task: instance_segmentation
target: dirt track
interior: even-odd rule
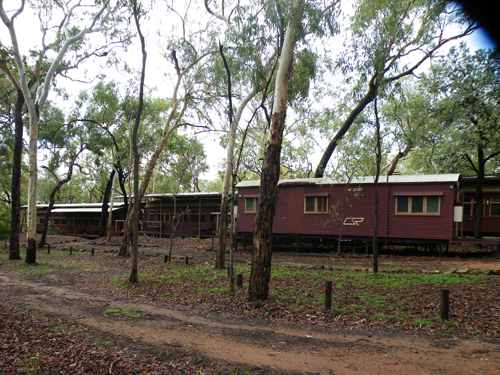
[[[440,337],[381,334],[375,332],[364,334],[333,330],[329,332],[269,325],[258,325],[248,321],[233,321],[223,317],[203,316],[193,313],[177,311],[163,306],[115,299],[94,292],[78,290],[69,283],[53,282],[54,275],[47,275],[38,282],[27,281],[24,275],[2,272],[0,276],[0,297],[5,302],[69,321],[74,321],[102,334],[126,341],[128,345],[139,345],[153,348],[158,352],[179,353],[208,362],[214,359],[221,363],[227,362],[233,373],[247,371],[251,373],[354,374],[498,374],[500,367],[500,346],[499,342],[489,343],[479,340],[465,340],[453,337],[445,338]],[[147,315],[136,319],[103,315],[106,308],[127,308]]]

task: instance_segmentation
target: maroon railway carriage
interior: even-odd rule
[[[73,203],[71,204],[55,204],[52,210],[49,218],[50,222],[50,229],[62,234],[92,237],[98,236],[99,232],[99,224],[102,208],[102,203]],[[44,217],[49,204],[37,204],[37,219],[36,232],[42,232],[44,223]],[[114,203],[112,213],[113,221],[118,220],[123,220],[126,215],[125,207],[123,203]],[[114,225],[112,227],[112,235],[116,235],[116,229]]]
[[[338,239],[342,228],[342,239],[364,241],[367,247],[372,240],[374,229],[374,177],[363,177],[347,183],[327,178],[280,180],[278,186],[278,200],[273,225],[273,236],[281,238],[290,237],[298,239],[309,238]],[[463,210],[462,193],[462,180],[460,174],[444,174],[442,175],[407,175],[381,176],[379,180],[379,221],[378,238],[383,243],[404,243],[441,245],[452,243],[459,233]],[[244,181],[238,184],[238,234],[244,238],[252,235],[259,190],[260,181]]]
[[[145,195],[144,220],[141,219],[139,231],[144,234],[162,237],[170,236],[173,232],[178,236],[187,236],[210,237],[218,228],[218,223],[220,212],[221,192],[197,192],[199,193],[159,194],[149,194]]]
[[[484,177],[482,186],[483,194],[483,204],[482,233],[483,236],[500,236],[500,175],[489,175]],[[463,176],[464,186],[464,202],[463,225],[461,232],[465,236],[473,236],[475,221],[476,190],[477,176]]]

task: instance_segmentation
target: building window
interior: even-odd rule
[[[150,210],[149,213],[149,221],[156,221],[156,211],[154,210]]]
[[[396,196],[396,214],[417,215],[440,215],[440,204],[441,196]]]
[[[245,213],[256,213],[257,206],[258,202],[258,198],[246,198],[245,201]]]
[[[490,202],[491,207],[490,210],[491,210],[490,213],[491,216],[500,216],[500,199],[491,199]]]
[[[304,212],[307,213],[319,213],[324,214],[328,213],[328,197],[326,196],[306,196],[304,200]]]
[[[473,199],[467,202],[464,202],[464,216],[470,216],[475,217],[475,215],[477,207],[477,203]],[[495,216],[499,215],[500,217],[500,200],[498,199],[493,199],[489,200],[491,201],[490,215]],[[488,213],[486,201],[488,200],[484,200],[483,203],[483,216],[486,216]],[[496,207],[494,208],[495,203],[496,201]],[[495,215],[494,212],[498,212]]]

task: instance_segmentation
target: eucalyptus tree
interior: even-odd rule
[[[20,202],[20,183],[15,183],[21,179],[11,180],[12,165],[19,161],[19,172],[21,169],[21,159],[20,155],[22,148],[22,110],[16,113],[15,111],[19,108],[18,102],[13,100],[15,91],[11,88],[7,78],[0,76],[0,178],[0,238],[9,233],[13,215],[9,215],[9,206],[12,207],[11,212],[16,211],[19,220]],[[12,241],[11,235],[10,246],[9,259],[20,259],[18,239],[19,237],[19,230],[17,230],[17,246]],[[16,139],[12,127],[12,123],[15,122],[17,131],[19,121],[14,121],[14,119],[21,119],[21,136]],[[19,144],[15,141],[20,140]],[[19,112],[20,116],[16,116]],[[15,156],[19,154],[18,158]]]
[[[204,78],[206,71],[201,62],[216,51],[215,46],[215,35],[209,32],[209,20],[208,25],[201,21],[202,25],[191,22],[190,16],[197,13],[193,11],[194,4],[190,3],[182,10],[182,14],[171,7],[171,15],[178,15],[182,32],[180,36],[170,36],[161,47],[163,57],[173,65],[174,76],[172,76],[173,92],[169,98],[170,106],[163,124],[163,131],[154,151],[150,156],[144,171],[137,195],[140,202],[148,187],[159,157],[163,151],[168,140],[180,126],[192,119],[186,112],[190,106],[194,105],[207,89],[207,84]],[[132,225],[132,217],[130,207],[124,226],[124,235],[118,255],[123,256],[127,254],[127,246],[131,237]]]
[[[220,103],[220,107],[228,109],[220,112],[228,114],[228,133],[227,150],[221,200],[219,231],[219,243],[214,267],[221,269],[225,268],[225,255],[228,219],[229,193],[231,179],[236,172],[234,162],[234,150],[238,127],[244,111],[248,104],[260,95],[265,98],[268,94],[272,78],[276,65],[276,56],[274,27],[270,22],[269,17],[262,17],[263,12],[269,14],[269,8],[275,4],[267,4],[260,1],[251,1],[244,4],[239,3],[231,4],[223,3],[219,5],[205,0],[205,7],[208,13],[218,21],[217,26],[222,34],[225,52],[221,44],[219,48],[220,57],[215,55],[211,58],[216,74],[212,75],[217,91],[214,96],[226,96],[228,100],[228,105]],[[225,81],[227,89],[216,83]],[[239,101],[233,111],[233,99]]]
[[[460,6],[448,1],[424,0],[380,1],[360,0],[352,17],[345,50],[335,66],[339,68],[347,83],[352,86],[351,100],[344,110],[346,115],[324,152],[315,172],[315,177],[322,177],[331,156],[341,139],[348,131],[356,118],[377,95],[381,98],[394,87],[401,78],[415,74],[421,66],[447,44],[470,34],[479,27],[464,15]],[[460,26],[460,31],[456,33],[450,32],[456,26]]]
[[[307,3],[301,0],[297,0],[290,4],[286,4],[282,25],[287,21],[286,32],[281,34],[281,40],[279,52],[280,58],[275,80],[273,103],[269,134],[264,150],[258,202],[254,227],[252,263],[248,295],[249,301],[264,300],[268,298],[272,252],[272,225],[276,207],[277,195],[277,185],[280,174],[280,160],[283,134],[285,127],[285,121],[289,99],[289,92],[293,82],[292,62],[297,42],[303,40],[308,32],[322,33],[319,23],[326,20],[327,25],[331,25],[331,16],[336,3],[331,4],[328,9],[317,8],[315,3]],[[280,30],[285,31],[284,27]]]
[[[464,45],[460,47],[451,49],[447,56],[440,59],[433,64],[429,73],[425,75],[421,81],[421,89],[429,94],[434,127],[433,136],[433,143],[422,149],[420,153],[413,155],[426,162],[426,169],[430,166],[438,172],[471,172],[477,175],[474,238],[481,238],[483,206],[482,184],[486,173],[498,173],[495,162],[500,154],[500,58],[497,50],[478,50],[472,55]]]
[[[12,63],[8,52],[3,50],[0,45],[0,68],[8,78],[1,78],[2,94],[2,129],[9,128],[11,122],[14,122],[14,143],[11,157],[8,161],[12,160],[12,164],[10,169],[11,175],[10,179],[6,176],[1,180],[4,182],[10,180],[11,184],[10,207],[11,205],[10,226],[9,251],[9,259],[13,260],[17,260],[21,259],[19,246],[21,199],[21,177],[22,163],[23,115],[24,117],[23,107],[25,102],[23,93],[16,80],[13,71],[10,67]],[[2,137],[5,141],[11,138],[9,132],[8,136]],[[16,97],[15,104],[13,100],[14,92],[16,93]],[[12,89],[9,81],[14,83]],[[8,223],[5,219],[4,223]]]
[[[117,24],[123,20],[119,14],[121,3],[108,0],[84,3],[71,0],[51,3],[41,2],[34,5],[40,22],[41,34],[41,47],[30,54],[36,58],[32,67],[30,59],[23,57],[15,25],[17,18],[25,11],[26,1],[22,0],[18,8],[6,9],[3,0],[0,3],[0,18],[9,31],[12,57],[15,61],[19,79],[11,75],[12,84],[21,88],[29,112],[29,171],[28,206],[28,223],[26,263],[36,263],[36,240],[37,156],[38,125],[41,112],[46,102],[51,87],[57,75],[78,68],[81,63],[90,57],[107,55],[114,41],[120,41],[122,33],[117,32]],[[99,46],[85,45],[84,39],[88,34],[100,33],[105,39]],[[34,82],[33,92],[30,88],[28,83],[31,77]]]

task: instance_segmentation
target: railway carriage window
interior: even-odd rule
[[[307,196],[305,197],[304,206],[304,212],[307,213],[328,213],[328,197],[326,196]]]
[[[170,221],[170,214],[169,212],[165,212],[164,214],[163,212],[163,221],[167,223],[171,222]]]
[[[149,213],[149,221],[156,221],[156,211],[154,210],[150,210]]]
[[[409,211],[409,197],[399,196],[397,198],[397,213],[408,213]]]
[[[99,219],[92,219],[91,221],[91,225],[98,226],[99,224]]]
[[[189,220],[193,223],[198,223],[199,219],[199,216],[198,211],[192,210],[191,213],[191,220]]]
[[[438,214],[439,212],[439,207],[440,197],[438,196],[431,196],[429,197],[425,197],[427,198],[427,202],[426,213],[431,214]]]
[[[464,208],[463,215],[466,216],[472,216],[472,202],[464,202]]]
[[[441,196],[396,196],[396,214],[417,215],[440,215],[440,204]]]
[[[493,216],[500,216],[500,199],[491,199],[491,210],[490,215]]]
[[[424,197],[413,196],[411,200],[412,200],[411,211],[413,213],[424,213]]]
[[[246,198],[245,201],[245,213],[256,213],[257,204],[258,202],[258,198]]]

